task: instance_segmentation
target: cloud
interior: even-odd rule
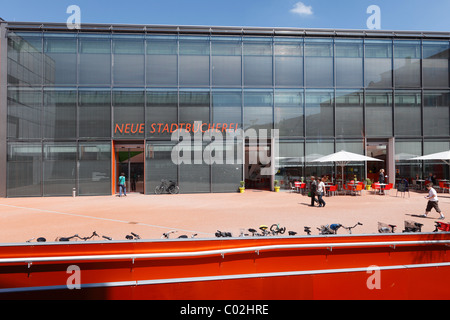
[[[292,13],[299,14],[297,15],[304,16],[309,16],[313,14],[312,7],[313,6],[307,6],[302,2],[297,2],[294,6],[290,11]]]

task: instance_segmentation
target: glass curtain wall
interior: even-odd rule
[[[8,196],[70,194],[73,184],[80,194],[110,194],[111,185],[111,139],[138,139],[146,142],[146,182],[150,184],[146,189],[150,194],[160,179],[169,177],[179,182],[181,192],[211,192],[234,191],[242,178],[242,165],[209,163],[184,164],[162,163],[171,156],[167,150],[177,143],[171,140],[172,129],[199,121],[208,125],[226,124],[243,129],[278,129],[280,138],[280,168],[276,176],[287,187],[292,180],[307,175],[335,174],[333,165],[319,167],[307,160],[343,149],[361,153],[362,138],[397,138],[396,154],[401,175],[423,171],[420,163],[407,163],[400,152],[414,147],[414,154],[436,150],[443,151],[450,136],[449,71],[450,44],[448,40],[386,38],[382,39],[365,38],[317,37],[200,35],[95,33],[85,32],[11,32],[8,36],[8,85],[7,136]],[[214,137],[206,137],[201,146],[192,144],[185,150],[192,155],[202,153],[206,148],[217,147],[207,160],[211,160],[228,153],[238,157],[237,151],[245,148],[235,138],[218,146]],[[425,161],[423,170],[447,174],[441,163],[430,164]],[[134,125],[129,136],[117,131],[117,125]],[[354,164],[352,172],[362,172],[360,165]],[[75,165],[75,177],[71,170]]]

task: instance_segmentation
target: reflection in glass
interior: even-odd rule
[[[292,136],[303,136],[303,126],[304,119],[303,102],[303,93],[298,91],[278,90],[275,92],[274,121],[275,128],[279,130],[279,137]]]
[[[79,137],[93,138],[98,137],[111,137],[111,91],[98,89],[94,90],[80,90],[78,94],[79,98],[78,116],[79,118]]]
[[[424,110],[423,114],[424,136],[449,136],[449,124],[450,120],[449,111],[449,99],[450,93],[447,91],[424,91]]]
[[[387,88],[392,87],[392,41],[388,40],[365,40],[365,86],[372,88]]]
[[[244,86],[256,86],[263,87],[272,86],[273,80],[272,51],[272,41],[266,41],[272,39],[258,38],[244,38]]]
[[[333,39],[305,39],[305,79],[307,87],[334,87],[333,74]]]
[[[144,115],[145,99],[143,91],[123,91],[113,91],[114,125],[114,137],[139,138],[144,137],[144,126],[140,125],[144,123]]]
[[[187,38],[181,37],[179,43],[179,77],[180,86],[209,86],[210,74],[210,43],[208,37],[194,37]]]
[[[395,136],[421,136],[422,132],[421,123],[421,91],[395,91]]]
[[[335,39],[336,63],[336,87],[345,87],[349,88],[354,87],[363,87],[363,44],[362,40],[341,40]]]
[[[113,77],[114,85],[144,85],[144,75],[145,71],[144,64],[144,42],[143,37],[126,35],[128,36],[121,36],[115,35],[112,41],[113,52],[114,56],[113,71]]]
[[[306,93],[305,103],[306,125],[306,137],[319,137],[334,136],[334,92],[329,90],[324,91],[316,90],[307,90]]]
[[[175,181],[178,185],[177,171],[178,173],[177,165],[172,160],[172,151],[176,143],[174,142],[158,142],[147,142],[146,147],[145,176],[146,184],[145,189],[147,194],[154,194],[156,186],[160,186],[162,179]],[[180,187],[180,193],[184,192],[181,185]]]
[[[77,115],[77,92],[74,90],[44,90],[44,138],[58,139],[69,138],[76,139]]]
[[[416,88],[421,86],[421,50],[420,41],[410,41],[398,40],[394,42],[394,76],[395,86],[398,88]]]
[[[44,51],[46,59],[46,62],[44,70],[45,74],[45,84],[52,85],[73,85],[77,84],[77,40],[73,34],[64,34],[64,37],[58,36],[58,34],[45,34],[44,41]]]
[[[79,84],[86,85],[110,85],[111,81],[111,41],[108,36],[100,35],[79,35]]]
[[[449,87],[449,67],[450,49],[450,45],[448,41],[423,41],[423,86],[426,88],[445,88]]]
[[[104,195],[111,194],[111,144],[107,142],[106,143],[98,142],[79,142],[79,170],[78,191],[79,195]]]
[[[176,86],[178,81],[178,62],[177,58],[178,50],[178,45],[176,37],[167,36],[163,37],[153,37],[147,38],[147,47],[146,64],[147,72],[146,76],[147,85],[158,86]]]
[[[388,137],[392,136],[392,91],[366,91],[366,136],[371,137]]]
[[[273,129],[273,93],[268,91],[253,91],[249,90],[244,92],[244,130],[252,128],[258,131],[260,129]]]
[[[275,77],[275,87],[299,87],[303,86],[303,40],[301,39],[295,41],[291,39],[286,40],[281,38],[275,38],[274,49]]]
[[[336,137],[348,137],[363,136],[363,108],[364,100],[362,91],[344,90],[336,90]]]
[[[7,166],[7,194],[9,197],[22,196],[38,196],[42,195],[41,189],[42,159],[42,145],[40,141],[39,143],[8,143]]]
[[[64,195],[71,195],[73,189],[76,185],[76,162],[77,148],[76,143],[56,143],[51,142],[47,143],[44,143],[43,148],[44,161],[43,162],[43,196]]]
[[[8,138],[27,139],[37,139],[42,137],[41,130],[42,95],[41,90],[15,89],[8,89],[8,114],[7,118],[8,126]]]
[[[241,86],[241,56],[242,46],[240,38],[215,37],[211,43],[212,53],[212,84],[215,86]]]
[[[177,91],[166,91],[162,90],[160,91],[148,91],[146,101],[146,135],[151,138],[157,138],[170,139],[172,133],[177,127],[172,124],[177,124],[178,120],[177,116],[178,110],[178,95]]]

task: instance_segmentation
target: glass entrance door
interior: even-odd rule
[[[367,142],[367,156],[381,160],[383,161],[367,161],[367,177],[373,181],[377,182],[379,179],[379,175],[380,169],[385,169],[385,175],[389,175],[387,164],[387,152],[388,146],[387,142]]]
[[[119,177],[123,172],[125,174],[126,182],[126,189],[127,193],[131,192],[144,193],[144,183],[145,179],[144,172],[144,145],[117,144],[116,142],[115,147],[116,171],[115,177],[117,186]],[[116,193],[118,190],[116,187]]]

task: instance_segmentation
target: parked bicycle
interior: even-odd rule
[[[176,184],[176,183],[170,180],[161,179],[161,184],[155,188],[155,194],[160,194],[163,192],[167,192],[171,194],[178,194],[179,192],[179,188]]]
[[[81,240],[86,241],[91,239],[94,237],[100,237],[96,232],[95,230],[92,234],[92,235],[85,237],[81,237],[77,234],[67,237],[58,237],[54,240],[56,241],[63,242],[67,242],[72,240],[73,239]],[[112,240],[112,238],[107,236],[102,235],[101,237],[104,239],[108,240]]]
[[[346,227],[342,225],[342,228],[346,229],[349,233],[350,234],[352,234],[352,229],[353,229],[358,226],[360,225],[364,225],[362,223],[358,222],[358,223],[351,227]]]
[[[125,238],[128,240],[139,240],[142,238],[139,235],[132,232],[131,233],[130,235],[126,235]]]
[[[412,221],[406,220],[408,221],[404,221],[405,225],[405,229],[402,231],[403,233],[414,232],[421,232],[421,231],[423,224],[413,221]]]
[[[397,226],[392,224],[388,224],[380,222],[378,222],[378,232],[381,233],[395,233],[395,230]]]
[[[337,234],[338,229],[343,226],[340,224],[331,224],[327,225],[322,225],[318,228],[319,232],[320,235],[324,235]]]
[[[435,230],[432,232],[438,232],[440,229],[440,231],[449,232],[450,230],[450,223],[446,223],[438,221],[436,221],[435,224]]]

